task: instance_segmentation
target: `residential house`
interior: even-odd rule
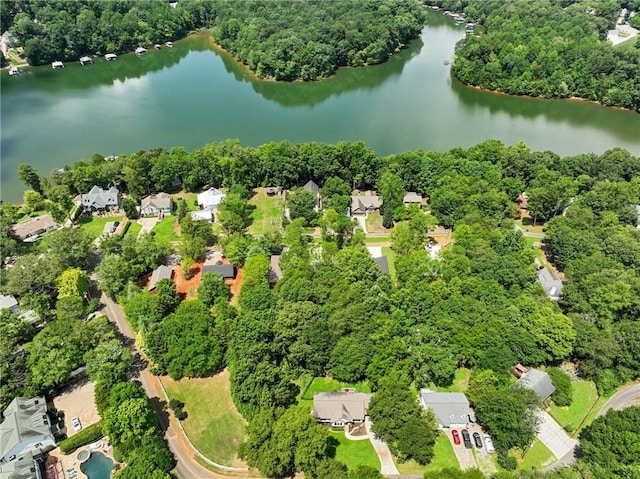
[[[197,202],[200,210],[207,210],[216,213],[220,204],[226,196],[223,192],[216,188],[211,187],[207,190],[197,195]]]
[[[303,189],[310,192],[314,195],[315,201],[315,208],[317,211],[320,207],[320,189],[319,187],[314,181],[310,180],[303,187]]]
[[[562,281],[555,278],[550,270],[544,267],[543,267],[538,270],[538,281],[549,298],[556,301],[560,299],[562,293],[563,285]]]
[[[411,204],[416,204],[421,207],[423,198],[415,192],[407,192],[404,197],[403,199],[403,203],[406,207],[407,206]]]
[[[47,414],[46,402],[44,397],[28,398],[16,397],[3,412],[4,421],[0,425],[0,465],[4,470],[6,464],[16,462],[24,464],[28,463],[29,455],[36,456],[40,455],[42,450],[50,446],[55,446],[55,439],[51,430],[51,422]]]
[[[50,215],[42,215],[17,224],[13,226],[13,231],[18,238],[24,242],[29,242],[34,240],[43,234],[54,230],[58,228],[58,224],[53,219]]]
[[[369,191],[364,194],[356,195],[352,195],[351,201],[350,212],[350,216],[367,216],[369,212],[377,211],[380,209],[383,203],[380,197]]]
[[[0,311],[5,309],[9,309],[12,313],[16,314],[16,315],[20,313],[20,308],[16,299],[13,295],[0,295]]]
[[[14,461],[7,463],[0,463],[0,479],[41,479],[45,477],[42,473],[40,462],[34,458],[32,452],[28,451],[18,457]]]
[[[170,215],[172,211],[172,199],[167,193],[161,192],[155,195],[150,195],[142,199],[141,203],[140,212],[141,216],[159,216]]]
[[[468,400],[464,394],[460,392],[438,392],[427,389],[421,389],[420,393],[420,402],[423,408],[428,409],[432,409],[440,428],[450,428],[454,427],[463,428],[467,427],[472,416]]]
[[[204,265],[202,268],[202,274],[213,273],[220,274],[224,280],[231,280],[235,279],[237,273],[235,265],[231,264],[224,264],[219,261],[212,265]]]
[[[80,196],[81,203],[84,210],[92,212],[97,211],[107,211],[120,209],[121,201],[121,194],[118,189],[113,186],[107,190],[105,190],[95,184],[94,187],[87,193]]]
[[[348,424],[356,424],[363,423],[367,414],[367,410],[372,394],[347,391],[341,392],[320,392],[314,394],[314,401],[313,414],[318,422],[329,424],[333,427],[342,427]]]
[[[282,277],[283,273],[279,263],[280,259],[280,255],[272,255],[270,259],[270,264],[269,283],[272,285],[276,284]]]
[[[517,382],[523,386],[535,392],[542,402],[544,402],[555,392],[555,388],[549,375],[545,372],[537,369],[531,368],[520,377]]]
[[[150,280],[148,288],[149,291],[154,291],[158,282],[164,279],[170,279],[171,281],[173,275],[173,271],[171,267],[165,265],[161,265],[153,271]]]

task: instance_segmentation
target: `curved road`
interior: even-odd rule
[[[165,438],[176,460],[175,470],[179,478],[184,479],[227,479],[228,476],[212,472],[197,462],[195,453],[187,444],[185,439],[182,435],[174,417],[165,412],[161,404],[163,399],[156,384],[158,379],[148,371],[148,367],[140,371],[138,378],[154,408],[161,428],[165,433]],[[107,316],[117,327],[122,335],[130,339],[135,344],[135,336],[129,326],[119,305],[103,294],[101,300],[105,306],[104,310]],[[232,477],[239,479],[244,479],[235,474]],[[138,352],[136,347],[134,346],[134,352]]]
[[[635,383],[624,387],[618,390],[604,405],[597,415],[599,417],[604,415],[611,409],[620,410],[630,406],[640,405],[640,383]],[[574,462],[575,458],[574,452],[572,451],[554,463],[540,470],[543,472],[547,472],[567,466]]]

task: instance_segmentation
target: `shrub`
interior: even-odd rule
[[[572,402],[573,386],[571,380],[568,375],[561,370],[555,367],[549,367],[547,371],[556,389],[552,396],[553,402],[558,406],[569,406]]]
[[[516,458],[510,455],[506,454],[499,454],[497,459],[499,465],[508,471],[514,471],[517,467],[517,462]]]
[[[86,427],[72,437],[62,440],[59,444],[61,452],[66,455],[73,452],[80,447],[91,443],[104,436],[102,429],[102,420],[96,423]]]

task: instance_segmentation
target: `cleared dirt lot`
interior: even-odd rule
[[[67,429],[67,436],[71,436],[76,433],[71,424],[72,417],[78,417],[83,428],[99,421],[100,418],[94,403],[94,383],[87,379],[83,379],[65,389],[65,391],[53,400],[54,405],[58,411],[64,412],[65,418],[65,425]]]

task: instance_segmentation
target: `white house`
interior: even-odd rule
[[[13,295],[0,295],[0,310],[8,309],[16,315],[20,313],[20,308],[16,299]]]
[[[121,194],[118,189],[113,186],[107,190],[105,190],[95,184],[92,189],[88,193],[81,195],[81,203],[85,211],[90,211],[119,209],[121,202]]]
[[[10,463],[24,461],[29,455],[36,456],[49,446],[56,446],[54,437],[51,431],[51,422],[47,413],[45,397],[27,398],[17,397],[5,409],[3,415],[5,419],[0,426],[0,467]]]
[[[200,210],[207,210],[216,213],[219,206],[226,196],[223,192],[217,189],[212,187],[205,191],[197,195],[197,202]]]
[[[141,216],[149,216],[170,215],[172,210],[172,199],[167,193],[161,192],[155,195],[150,195],[142,199],[140,212]]]

